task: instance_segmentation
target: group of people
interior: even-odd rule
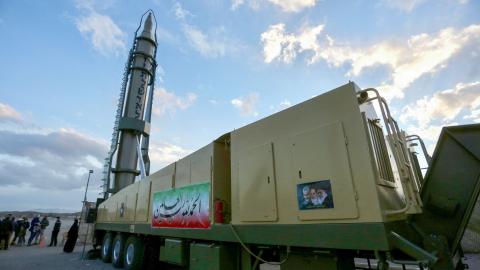
[[[3,240],[3,249],[7,250],[10,245],[15,245],[22,246],[26,244],[27,229],[30,233],[27,243],[28,246],[39,244],[44,238],[45,229],[50,225],[50,223],[47,216],[44,216],[41,220],[39,215],[35,216],[30,223],[27,217],[23,217],[17,219],[9,213],[4,219],[0,219],[0,244]],[[72,252],[78,237],[78,221],[76,218],[68,233],[68,237],[64,247],[64,252]],[[61,227],[61,222],[60,217],[56,217],[56,221],[54,223],[49,246],[57,246],[57,240]]]

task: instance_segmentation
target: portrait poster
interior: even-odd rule
[[[326,209],[334,208],[333,195],[330,180],[321,180],[319,181],[297,184],[297,194],[298,204],[299,210]]]

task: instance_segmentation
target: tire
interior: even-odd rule
[[[131,235],[127,240],[125,244],[124,253],[124,257],[123,264],[125,269],[130,270],[136,270],[143,269],[144,260],[145,254],[145,246],[141,238]]]
[[[121,234],[117,234],[113,240],[111,256],[112,260],[112,265],[116,268],[121,268],[123,267],[125,240],[125,236]]]
[[[101,252],[100,257],[101,255],[101,260],[106,263],[110,263],[111,262],[112,248],[112,240],[113,236],[112,233],[108,232],[104,235],[102,243]]]

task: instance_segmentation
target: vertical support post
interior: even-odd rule
[[[82,252],[81,258],[84,259],[85,248],[88,236],[90,224],[87,224],[87,228],[86,235],[85,235],[83,247]]]
[[[82,221],[83,213],[84,210],[83,209],[86,208],[87,195],[89,183],[90,177],[93,172],[94,172],[93,170],[89,170],[89,174],[88,175],[86,187],[84,196],[82,209],[80,217],[79,222],[79,227]]]
[[[79,221],[79,229],[81,225],[83,220],[84,209],[86,209],[87,195],[89,183],[90,177],[93,172],[94,172],[93,170],[89,170],[88,178],[87,179],[87,183],[84,196],[83,204],[81,213]],[[87,227],[87,235],[85,236],[85,240],[81,257],[82,260],[85,248],[86,243],[86,239],[88,235],[88,224]]]
[[[241,249],[241,255],[241,270],[253,270],[251,263],[251,255],[246,251],[242,248]]]

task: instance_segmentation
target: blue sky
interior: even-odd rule
[[[394,115],[407,132],[418,134],[424,138],[432,151],[441,127],[445,125],[480,122],[480,0],[381,0],[377,1],[289,0],[209,0],[187,1],[155,0],[134,1],[54,0],[45,1],[23,0],[14,1],[0,0],[0,54],[4,62],[0,71],[0,210],[54,208],[79,209],[88,169],[94,169],[92,189],[88,198],[93,201],[99,190],[102,163],[108,148],[125,60],[141,15],[149,8],[154,9],[158,22],[158,63],[152,132],[151,154],[155,170],[203,146],[222,134],[353,80],[362,88],[376,87],[389,99]]]

